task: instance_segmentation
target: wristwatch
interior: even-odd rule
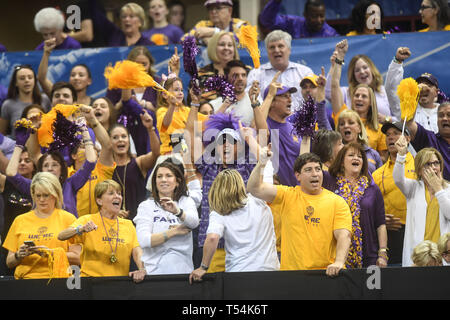
[[[207,271],[209,267],[202,263],[201,262],[200,268],[206,271]]]

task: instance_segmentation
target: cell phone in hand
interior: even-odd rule
[[[32,241],[24,241],[24,244],[28,246],[29,247],[35,247],[36,246],[34,242]]]

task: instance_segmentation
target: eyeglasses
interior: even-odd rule
[[[425,9],[434,8],[433,6],[421,5],[419,11],[424,11]]]
[[[218,5],[220,6],[210,6],[206,9],[209,11],[219,11],[223,9],[227,8],[227,6],[222,6]]]
[[[36,194],[34,195],[36,199],[40,199],[42,198],[43,200],[47,200],[50,196],[50,194]]]
[[[435,167],[440,167],[440,165],[441,165],[439,161],[435,161],[433,162],[427,162],[425,165],[426,168]]]

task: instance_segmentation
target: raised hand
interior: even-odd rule
[[[395,146],[399,155],[406,155],[408,151],[407,150],[408,143],[404,135],[401,135],[397,141],[396,140]]]
[[[337,53],[337,58],[341,60],[343,60],[348,50],[348,43],[346,39],[343,40],[336,44],[335,49],[335,50]]]
[[[395,57],[399,62],[402,62],[411,56],[411,52],[409,48],[407,47],[399,47],[397,50]]]

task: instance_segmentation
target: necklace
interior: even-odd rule
[[[116,167],[115,173],[119,183],[121,185],[123,198],[122,205],[122,210],[126,211],[126,175],[128,163],[125,166],[124,171],[123,180],[121,179],[117,169]]]
[[[117,247],[119,240],[119,220],[120,219],[116,218],[117,222],[117,235],[115,249],[113,250],[111,243],[111,238],[110,238],[105,225],[102,214],[100,213],[99,213],[101,218],[104,229],[107,236],[109,245],[111,250],[111,254],[110,259],[111,263],[116,263],[118,260],[116,256]]]

